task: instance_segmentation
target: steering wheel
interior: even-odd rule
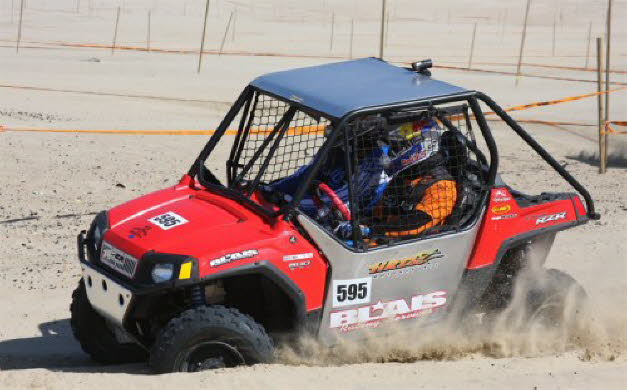
[[[336,218],[339,222],[352,220],[352,218],[350,210],[346,204],[336,193],[331,187],[324,183],[319,183],[316,189],[315,197],[316,199],[316,203],[322,204],[322,196],[325,195],[331,200],[331,207],[334,212],[332,213]]]

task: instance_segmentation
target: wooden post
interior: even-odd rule
[[[508,17],[508,9],[506,9],[504,10],[503,23],[501,33],[501,42],[503,42],[506,28],[506,25]]]
[[[517,86],[520,78],[520,76],[522,58],[524,47],[526,36],[528,17],[529,12],[531,3],[531,0],[527,0],[527,2],[524,20],[524,24],[522,33],[521,40],[519,55],[517,66],[516,75],[516,84]]]
[[[389,29],[390,22],[389,24],[390,16],[391,13],[388,9],[386,12],[385,30],[384,34],[385,44],[386,47],[388,45]]]
[[[472,65],[473,55],[474,50],[475,42],[477,27],[477,22],[474,23],[472,38],[469,56],[468,67],[466,68],[471,69]]]
[[[605,121],[610,121],[609,113],[610,101],[609,90],[611,85],[610,82],[610,77],[611,69],[610,65],[611,35],[611,26],[612,8],[612,4],[613,0],[608,0],[607,21],[606,33],[605,70],[605,88],[607,92],[605,94]],[[607,155],[607,135],[605,139],[605,152]]]
[[[147,47],[147,51],[150,52],[151,42],[151,11],[149,8],[147,15],[147,39],[146,43]]]
[[[21,0],[20,6],[20,10],[18,28],[16,43],[16,53],[19,53],[19,48],[21,40],[22,32],[23,11],[24,9],[24,0]]]
[[[206,0],[206,6],[204,18],[202,34],[201,39],[201,43],[199,51],[199,55],[197,73],[200,73],[202,61],[202,54],[204,49],[206,30],[207,20],[209,9],[210,4],[210,0]]]
[[[384,58],[384,48],[385,44],[384,40],[385,28],[386,15],[387,11],[386,10],[386,6],[387,0],[382,0],[381,26],[380,27],[380,41],[379,54],[379,58],[382,59]]]
[[[117,8],[116,20],[115,25],[113,38],[112,43],[112,48],[111,55],[113,55],[115,50],[117,38],[118,28],[119,21],[120,15],[120,7]]]
[[[354,19],[355,18],[351,19],[350,37],[349,46],[349,58],[352,59],[353,59],[353,54],[354,34]]]
[[[231,41],[235,41],[236,24],[237,22],[238,17],[237,8],[235,8],[234,13],[232,25],[231,30]]]
[[[552,34],[552,56],[555,57],[556,41],[556,20],[557,16],[555,14],[554,17]]]
[[[605,131],[604,108],[604,94],[602,93],[604,90],[602,74],[603,70],[603,49],[602,38],[598,37],[596,38],[597,54],[597,75],[598,109],[598,121],[599,159],[600,163],[599,168],[599,173],[602,174],[606,172],[606,147],[605,138],[606,136]]]
[[[232,10],[225,29],[224,34],[220,47],[219,52],[218,54],[221,55],[222,54],[225,43],[233,18],[234,13]]]
[[[336,14],[332,13],[331,21],[330,38],[330,52],[334,51],[333,50],[334,32],[334,25],[335,15]]]
[[[586,55],[585,62],[585,67],[587,70],[589,63],[590,50],[591,42],[591,37],[592,23],[590,20],[589,25],[587,43]]]

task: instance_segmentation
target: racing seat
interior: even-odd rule
[[[481,183],[482,171],[480,167],[482,158],[481,152],[457,129],[450,129],[442,134],[441,141],[441,147],[446,160],[445,163],[448,170],[458,184],[458,194],[456,204],[452,213],[447,219],[443,226],[456,229],[465,225],[472,217],[474,213],[474,209],[479,199],[482,187]],[[472,160],[469,151],[477,155],[479,162]]]

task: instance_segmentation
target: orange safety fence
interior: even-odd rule
[[[615,130],[612,126],[612,125],[624,127],[627,127],[627,121],[607,121],[605,124],[605,131],[601,133],[604,134],[627,134],[627,131],[621,131]]]
[[[129,130],[99,129],[63,129],[31,127],[9,127],[0,125],[0,132],[12,131],[15,132],[45,132],[78,133],[113,134],[126,134],[167,135],[210,135],[214,134],[216,130],[212,129],[208,130]],[[627,89],[627,87],[615,88],[615,89],[562,98],[562,99],[530,103],[524,105],[512,106],[505,109],[508,112],[525,110],[536,107],[548,106],[553,105],[580,100],[586,98],[619,91]],[[325,128],[322,124],[315,126],[293,127],[288,130],[288,134],[297,134],[316,133],[323,132]],[[524,122],[551,125],[575,125],[588,126],[590,125],[574,122],[559,122],[536,120],[520,120]],[[625,122],[606,122],[606,132],[610,133],[623,134],[624,132],[614,130],[610,124],[614,124],[618,126],[625,126]],[[253,133],[266,134],[274,130],[270,127],[250,129]],[[237,134],[237,130],[233,129],[228,129],[225,134],[233,135]],[[484,115],[494,115],[494,112],[485,112]]]

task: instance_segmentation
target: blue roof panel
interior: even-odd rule
[[[338,118],[353,110],[382,105],[437,97],[465,92],[465,89],[432,78],[407,69],[395,66],[376,58],[361,59],[270,73],[259,77],[252,81],[251,85],[289,100],[297,102],[321,112]]]

